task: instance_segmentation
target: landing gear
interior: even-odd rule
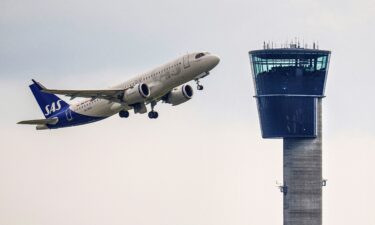
[[[158,118],[158,112],[154,111],[154,107],[155,107],[157,103],[156,101],[152,101],[151,104],[151,110],[148,114],[148,116],[150,119],[154,119]]]
[[[150,111],[148,114],[148,116],[150,119],[154,119],[158,118],[158,112],[154,111]]]
[[[197,86],[197,90],[203,90],[204,88],[202,84],[201,86],[199,79],[194,80],[196,81]]]
[[[119,114],[120,117],[123,118],[128,118],[129,116],[129,112],[127,111],[120,111]]]

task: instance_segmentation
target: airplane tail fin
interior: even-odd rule
[[[43,88],[44,90],[46,88],[38,82],[32,79],[33,83],[29,86],[31,90],[45,117],[48,118],[52,117],[62,109],[69,106],[69,104],[64,101],[57,96],[56,95],[43,92]]]

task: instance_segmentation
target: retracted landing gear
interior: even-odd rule
[[[127,111],[120,111],[119,114],[120,117],[123,118],[128,118],[129,116],[129,112]]]
[[[201,86],[199,79],[196,79],[195,81],[197,85],[197,90],[203,90],[204,88],[202,84]]]
[[[156,101],[152,101],[151,104],[151,110],[148,114],[148,116],[150,119],[154,119],[158,118],[158,112],[154,111],[154,107],[155,107],[157,103]]]

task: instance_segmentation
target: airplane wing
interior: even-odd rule
[[[39,86],[40,86],[42,92],[53,94],[65,95],[66,96],[71,97],[71,99],[73,99],[77,97],[90,98],[99,98],[108,100],[113,101],[119,101],[124,92],[124,89],[111,89],[91,90],[67,90],[49,89],[44,86],[38,82],[34,80],[32,81]]]
[[[52,125],[57,123],[58,122],[58,118],[50,118],[48,119],[43,119],[29,120],[21,121],[16,124],[20,124],[35,125],[45,125],[50,124]]]

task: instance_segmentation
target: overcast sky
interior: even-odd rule
[[[142,225],[215,225],[282,224],[282,195],[276,187],[276,180],[282,183],[282,140],[261,140],[248,55],[248,51],[261,48],[264,40],[283,43],[297,37],[306,42],[319,41],[319,48],[333,51],[326,88],[326,97],[323,101],[323,175],[328,181],[328,186],[323,188],[323,224],[375,224],[375,148],[374,64],[375,38],[375,2],[371,0],[346,1],[338,0],[196,1],[162,0],[158,1],[36,0],[0,0],[0,93],[2,97],[0,124],[0,225],[97,225],[101,224]],[[189,52],[203,50],[218,54],[222,61],[202,83],[205,87],[203,92],[196,91],[192,100],[178,107],[158,104],[159,120],[149,120],[146,115],[132,115],[127,119],[120,119],[117,115],[97,123],[79,127],[48,131],[37,131],[31,126],[15,125],[18,120],[42,118],[42,114],[28,87],[33,77],[47,86],[55,88],[102,88],[126,80],[138,72],[144,71]]]

